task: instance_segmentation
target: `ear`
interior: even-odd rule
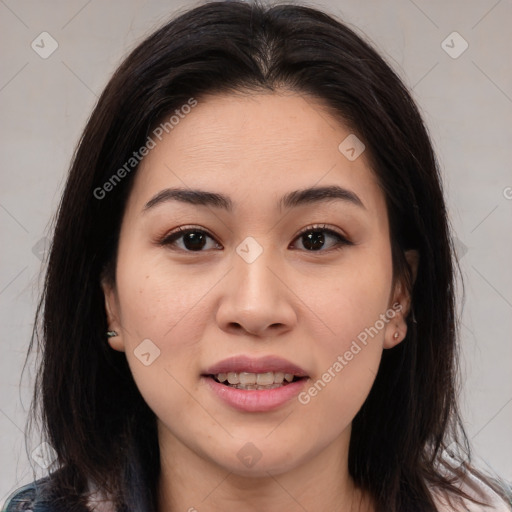
[[[406,319],[409,313],[411,305],[411,296],[405,278],[400,278],[394,288],[392,298],[390,302],[388,311],[393,311],[394,315],[386,326],[384,342],[384,348],[392,348],[400,343],[406,337],[407,331],[407,324]],[[419,253],[415,250],[410,250],[405,252],[405,257],[411,272],[411,289],[416,279],[419,262]]]
[[[116,331],[117,336],[108,338],[109,345],[115,350],[123,352],[125,351],[125,347],[123,339],[123,332],[119,318],[119,306],[115,286],[105,279],[100,280],[105,299],[105,306],[107,318],[108,328],[109,331]]]

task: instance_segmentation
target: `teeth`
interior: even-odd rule
[[[257,374],[256,379],[258,385],[267,386],[265,385],[270,385],[274,383],[274,373],[272,372],[266,372],[268,373],[263,373]]]
[[[239,384],[239,378],[238,374],[233,372],[229,372],[227,375],[227,379],[230,385],[231,384]]]
[[[257,375],[253,373],[241,372],[239,375],[239,383],[245,386],[252,385],[256,384],[257,380]]]
[[[282,383],[284,379],[284,373],[280,372],[275,372],[274,375],[274,383]]]
[[[286,384],[274,384],[261,386],[256,384],[252,385],[247,385],[238,384],[234,385],[229,385],[229,387],[232,387],[237,389],[250,390],[266,390],[282,387]]]
[[[228,384],[240,389],[272,389],[283,385],[292,382],[294,378],[294,375],[290,373],[276,372],[255,373],[245,372],[235,373],[237,372],[230,372],[228,373],[220,373],[214,376],[220,382],[225,384],[226,380]]]

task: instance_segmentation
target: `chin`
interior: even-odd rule
[[[222,467],[229,472],[242,477],[251,477],[255,478],[268,477],[270,472],[271,475],[277,475],[288,472],[300,464],[300,454],[296,453],[297,449],[297,445],[286,444],[279,442],[278,444],[261,439],[261,441],[236,441],[229,446],[225,446],[219,453],[212,453],[210,448],[209,458],[217,465]]]

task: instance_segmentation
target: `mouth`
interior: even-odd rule
[[[214,374],[209,374],[205,376],[210,378],[222,385],[233,388],[243,390],[266,390],[280,388],[297,381],[306,379],[308,377],[277,371],[270,371],[261,373],[239,372],[225,372]]]
[[[269,412],[286,406],[297,396],[304,387],[309,377],[304,369],[288,360],[275,355],[269,355],[262,357],[257,357],[246,355],[236,355],[215,364],[204,371],[201,376],[208,385],[207,389],[222,402],[232,408],[245,412]]]
[[[228,387],[245,390],[265,390],[278,388],[287,386],[295,382],[308,378],[306,371],[302,368],[291,362],[278,356],[270,355],[263,357],[256,358],[244,355],[237,355],[216,363],[205,371],[202,376],[213,380],[218,383]]]

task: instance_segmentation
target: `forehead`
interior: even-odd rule
[[[378,208],[382,195],[364,152],[353,161],[340,150],[340,144],[353,134],[345,124],[331,115],[321,102],[313,97],[290,92],[262,94],[225,94],[200,98],[190,113],[181,116],[178,122],[161,135],[161,140],[155,139],[156,145],[143,160],[138,171],[130,200],[140,206],[158,191],[173,186],[196,188],[238,196],[245,199],[278,196],[295,189],[334,184],[353,190],[371,208]],[[238,200],[234,197],[235,207]]]

